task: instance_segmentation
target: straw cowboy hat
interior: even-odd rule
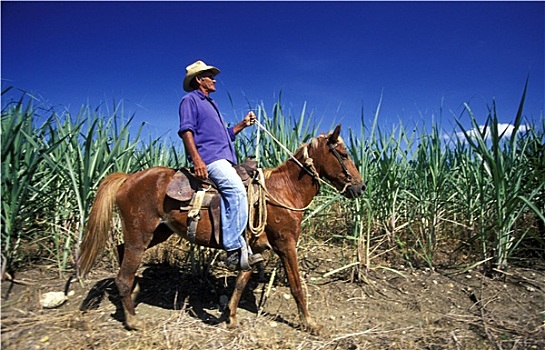
[[[210,71],[214,76],[220,73],[219,69],[213,66],[206,65],[203,61],[199,60],[191,64],[186,67],[186,74],[183,83],[183,87],[185,91],[190,92],[194,90],[190,85],[191,81],[195,77],[200,73],[206,71]]]

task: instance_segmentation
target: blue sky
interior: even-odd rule
[[[147,122],[147,131],[153,135],[176,139],[178,103],[184,93],[181,87],[186,65],[200,59],[221,69],[217,84],[218,90],[212,97],[216,99],[226,120],[231,123],[238,121],[249,108],[263,102],[269,113],[281,92],[283,107],[299,117],[304,103],[325,132],[335,122],[359,131],[362,108],[366,122],[370,123],[381,98],[380,123],[387,131],[402,122],[405,126],[431,124],[432,119],[439,122],[448,132],[455,124],[453,115],[461,116],[463,103],[469,103],[479,120],[485,120],[488,105],[496,99],[500,123],[513,122],[527,76],[530,80],[524,116],[531,120],[542,119],[544,107],[544,44],[545,2],[88,2],[2,2],[1,47],[2,89],[9,85],[33,93],[50,105],[66,107],[75,113],[84,103],[95,107],[102,103],[123,100],[126,112],[135,113],[137,124]],[[11,95],[3,98],[3,105]]]

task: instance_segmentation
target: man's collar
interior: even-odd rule
[[[213,99],[209,96],[206,96],[202,91],[198,90],[196,90],[192,91],[195,93],[203,100],[206,99],[211,100]]]

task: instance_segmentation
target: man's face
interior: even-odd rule
[[[211,73],[203,73],[197,77],[197,81],[199,84],[199,89],[202,91],[206,93],[210,93],[216,91],[216,89],[215,85],[216,81],[213,74]]]

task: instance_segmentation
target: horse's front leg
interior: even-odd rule
[[[291,292],[297,304],[302,328],[310,332],[314,335],[318,335],[323,327],[316,323],[311,317],[308,311],[306,286],[301,279],[298,265],[298,261],[295,242],[289,242],[281,247],[274,248],[281,260],[285,269],[288,279]]]
[[[224,316],[226,319],[228,329],[229,328],[235,328],[238,324],[237,315],[237,308],[241,298],[243,292],[252,274],[252,269],[247,271],[239,271],[236,281],[235,287],[226,309],[224,311]]]

